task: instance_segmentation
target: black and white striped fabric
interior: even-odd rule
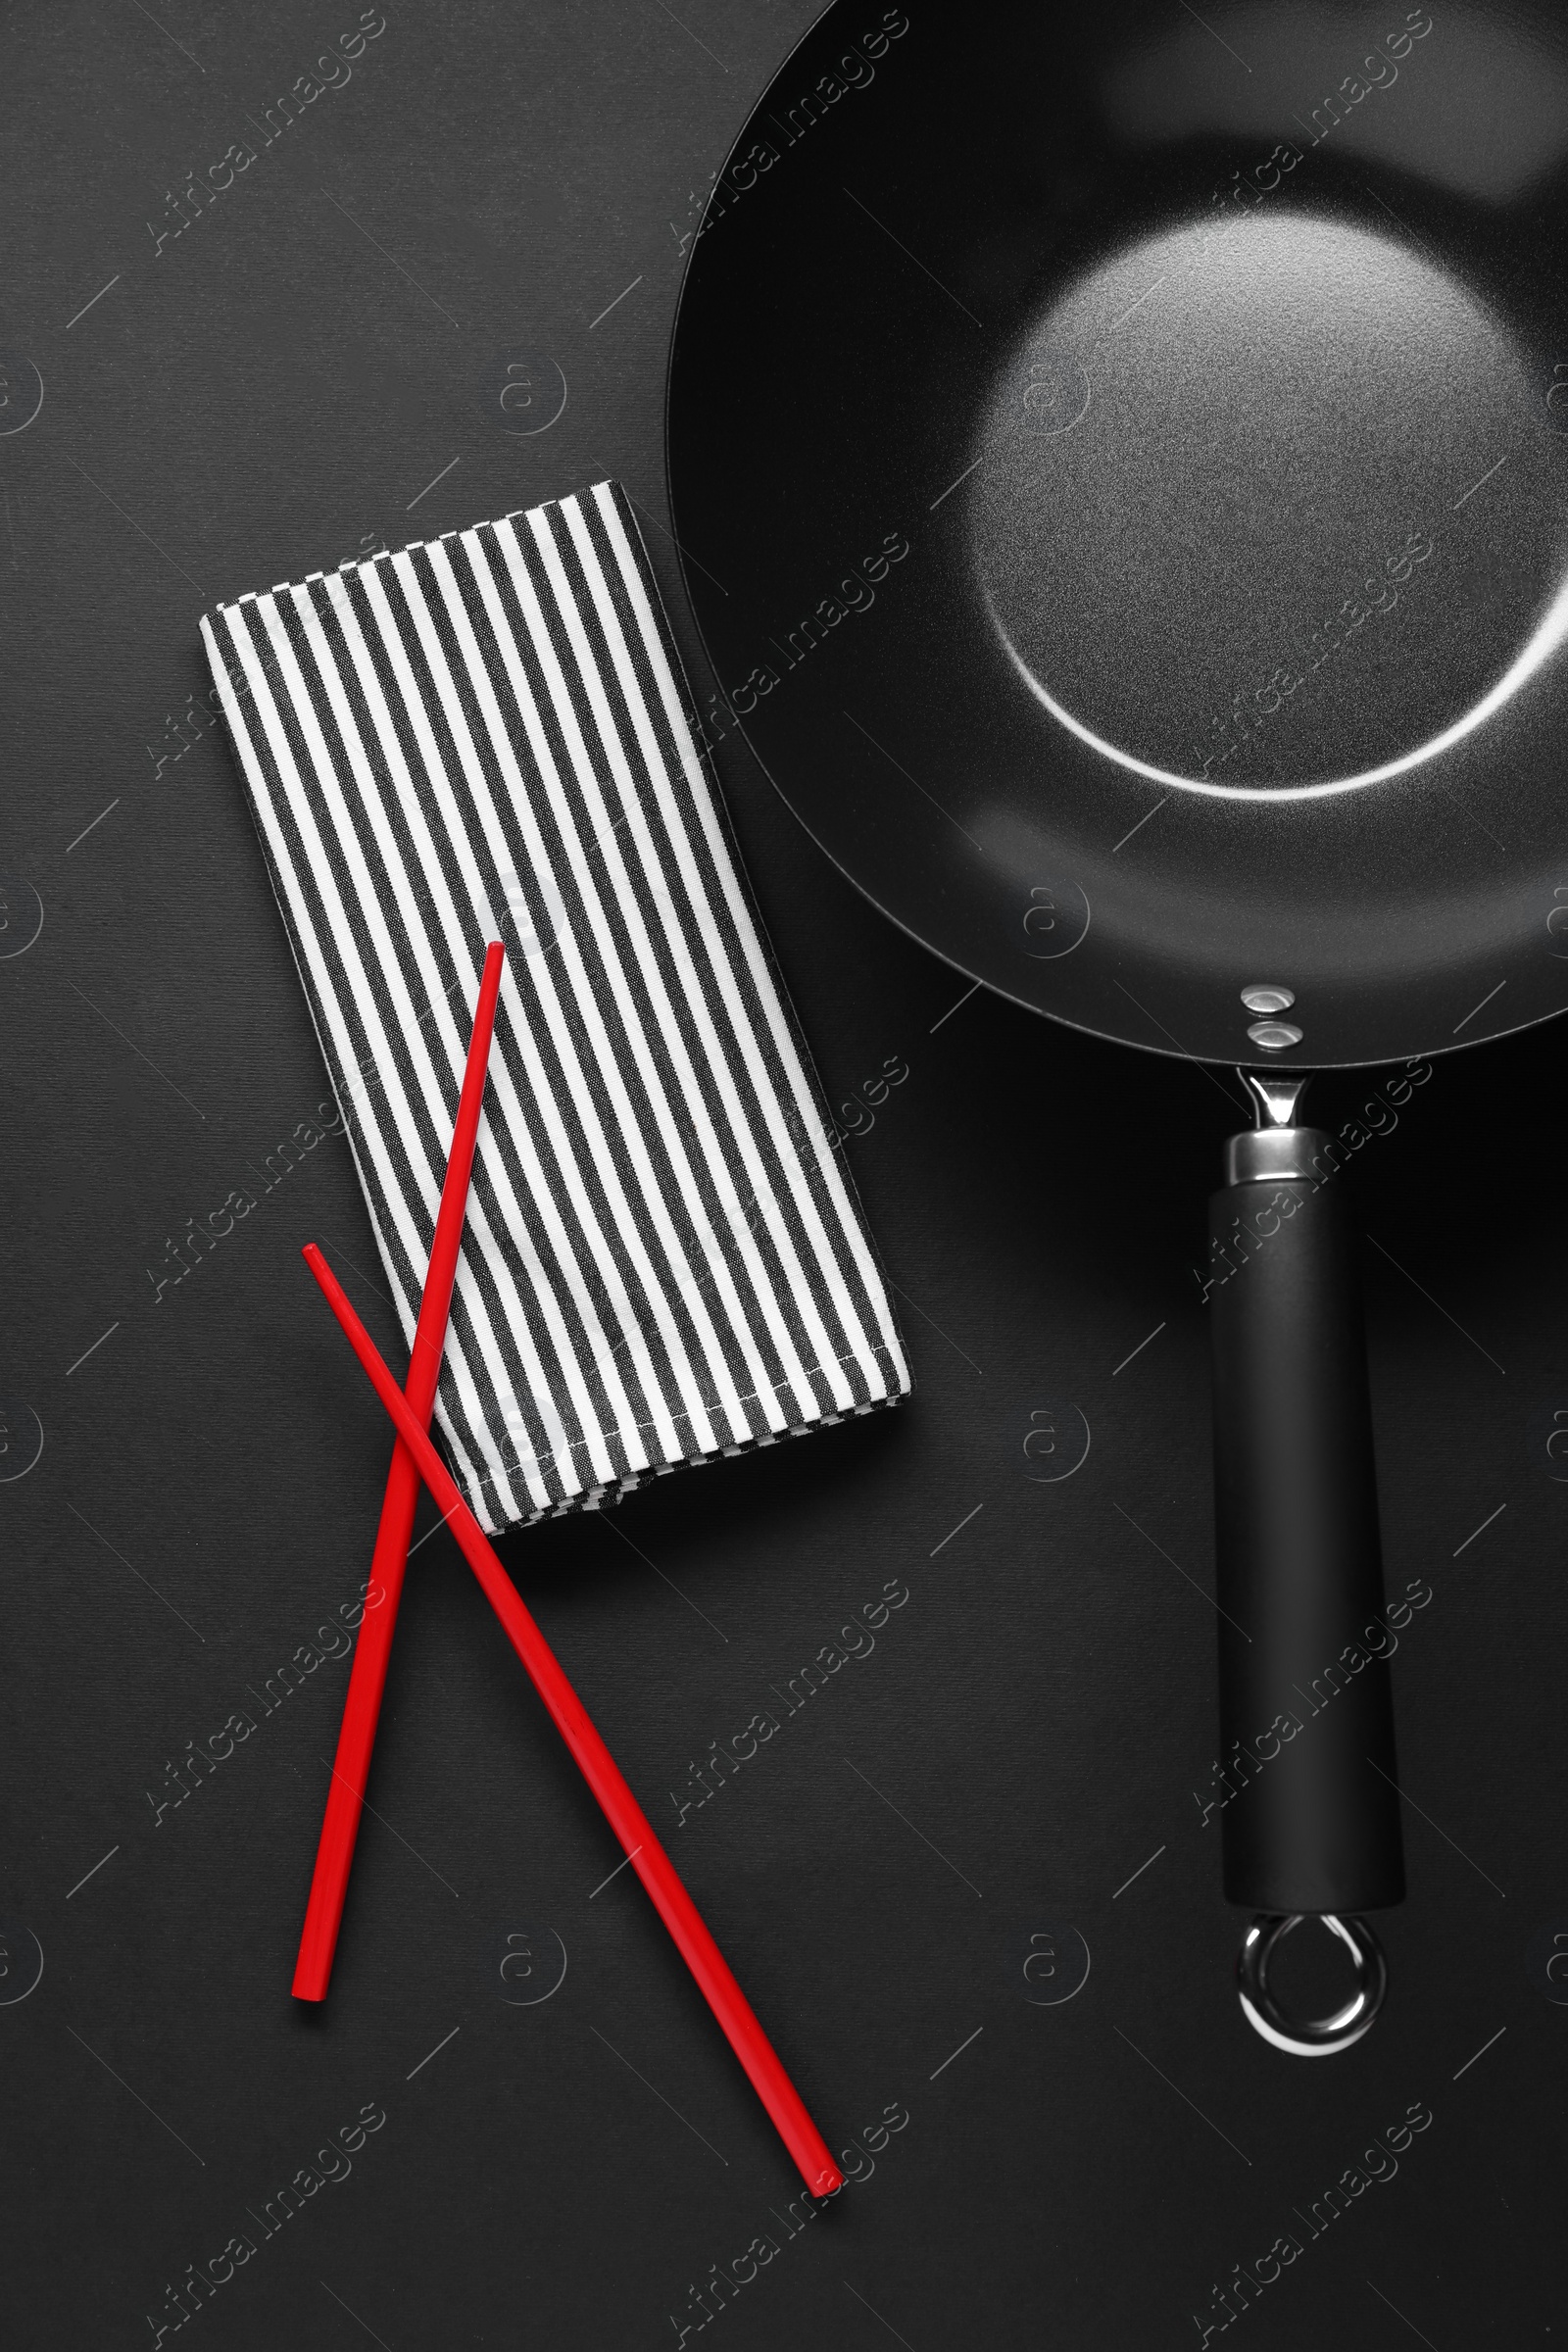
[[[898,1399],[910,1384],[889,1299],[802,1042],[750,901],[714,786],[694,740],[687,690],[630,506],[616,485],[220,606],[201,628],[405,1330],[412,1342],[486,942],[502,937],[509,952],[436,1417],[474,1510],[488,1529],[600,1501],[676,1464],[734,1451]]]

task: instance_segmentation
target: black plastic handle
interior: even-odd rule
[[[1375,1474],[1355,1234],[1338,1180],[1269,1176],[1229,1185],[1210,1200],[1213,1397],[1222,1752],[1214,1790],[1221,1807],[1226,1899],[1254,1911],[1276,1914],[1353,1914],[1402,1901],[1404,1883]],[[1301,1169],[1330,1139],[1309,1129],[1293,1133]]]

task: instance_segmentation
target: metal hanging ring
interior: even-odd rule
[[[1379,1940],[1364,1919],[1356,1917],[1294,1914],[1257,1916],[1248,1929],[1237,1959],[1239,2001],[1250,2024],[1270,2044],[1291,2054],[1308,2057],[1336,2054],[1361,2038],[1376,2021],[1388,1990],[1388,1971]],[[1322,2020],[1290,2018],[1268,1987],[1268,1969],[1277,1946],[1305,1917],[1314,1917],[1346,1945],[1355,1970],[1355,1991],[1346,2007]]]

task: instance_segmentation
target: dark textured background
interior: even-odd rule
[[[1546,1441],[1568,1398],[1557,1035],[1448,1062],[1357,1164],[1367,1279],[1391,1585],[1433,1583],[1396,1664],[1412,1894],[1385,1924],[1395,1990],[1370,2041],[1323,2066],[1277,2057],[1244,2027],[1228,1980],[1238,1929],[1194,1800],[1213,1753],[1205,1331],[1192,1269],[1235,1082],[1095,1046],[978,994],[897,935],[820,858],[731,738],[720,772],[773,940],[834,1099],[899,1054],[910,1075],[849,1152],[904,1312],[919,1386],[909,1406],[511,1539],[504,1550],[837,2149],[901,2101],[909,2123],[800,2238],[772,2221],[799,2183],[661,1929],[614,1848],[446,1536],[414,1563],[332,1999],[307,2015],[287,1991],[346,1669],[327,1662],[185,1803],[155,1822],[149,1792],[353,1592],[366,1573],[387,1436],[296,1255],[316,1236],[343,1262],[384,1347],[395,1340],[345,1144],[326,1144],[156,1305],[147,1271],[321,1100],[324,1076],[221,733],[180,743],[169,722],[206,693],[195,621],[215,601],[617,475],[661,527],[662,377],[683,249],[709,177],[809,12],[781,4],[410,9],[179,237],[165,197],[220,157],[355,13],[124,2],[14,17],[4,45],[7,420],[42,374],[42,411],[0,442],[5,668],[4,960],[6,1456],[32,1469],[4,1486],[0,2054],[8,2344],[151,2344],[167,2287],[245,2231],[258,2251],[190,2324],[213,2347],[675,2344],[694,2284],[770,2232],[780,2253],[710,2324],[734,2347],[1194,2344],[1214,2284],[1293,2229],[1305,2252],[1237,2324],[1255,2347],[1511,2344],[1549,2336],[1566,2009],[1547,1998],[1541,1931],[1567,1936],[1561,1485]],[[678,1832],[667,1794],[893,1576],[911,1593],[876,1642]],[[1434,2123],[1319,2240],[1293,2219],[1416,2101]],[[370,2102],[387,2122],[275,2237],[245,2219]],[[498,392],[515,345],[555,360],[569,397],[548,432],[510,434]],[[1088,1983],[1056,2007],[1025,1998],[1024,1938],[1075,1928],[1093,1954]],[[1030,1415],[1076,1405],[1093,1443],[1070,1479],[1031,1481]],[[561,1987],[532,2007],[503,1999],[502,1937],[566,1949]],[[649,530],[679,636],[705,685],[667,537]],[[1324,1083],[1317,1118],[1351,1115],[1367,1079]]]

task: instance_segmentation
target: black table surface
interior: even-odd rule
[[[716,760],[755,887],[831,1099],[849,1103],[893,1056],[909,1074],[845,1146],[896,1291],[918,1386],[906,1406],[507,1539],[502,1549],[854,2179],[810,2220],[787,2160],[444,1533],[414,1560],[331,1999],[307,2012],[288,1984],[348,1666],[340,1625],[365,1577],[388,1441],[297,1255],[316,1237],[346,1266],[382,1347],[398,1339],[345,1143],[326,1141],[175,1289],[148,1271],[315,1109],[325,1078],[200,655],[196,620],[218,601],[617,476],[635,499],[695,683],[710,685],[683,604],[662,481],[662,379],[686,243],[731,138],[809,16],[787,0],[330,12],[166,3],[16,15],[6,37],[0,584],[6,672],[0,956],[5,1119],[0,1792],[0,2060],[8,2344],[78,2348],[201,2338],[225,2348],[684,2343],[716,2325],[735,2346],[1180,2345],[1240,2327],[1256,2347],[1513,2344],[1549,2337],[1568,1967],[1561,1651],[1568,1434],[1558,1034],[1442,1060],[1396,1113],[1382,1073],[1320,1082],[1316,1120],[1354,1131],[1390,1589],[1430,1588],[1395,1661],[1411,1894],[1383,1925],[1394,1991],[1368,2041],[1320,2065],[1276,2055],[1242,2021],[1216,1846],[1206,1322],[1195,1272],[1221,1136],[1245,1122],[1234,1078],[1098,1046],[990,998],[899,935],[825,863],[730,733]],[[680,1816],[702,1766],[893,1581],[908,1597],[754,1758]],[[500,392],[550,362],[567,394],[546,430]],[[202,1779],[179,1764],[241,1710],[257,1727]],[[300,1651],[316,1661],[285,1701],[273,1678]]]

